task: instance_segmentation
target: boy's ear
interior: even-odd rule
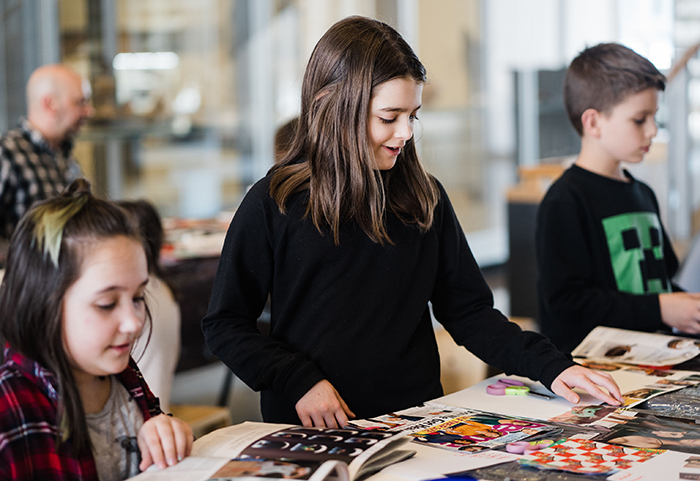
[[[48,94],[43,96],[40,100],[42,107],[45,111],[55,111],[57,106],[57,99],[52,95],[48,95]]]
[[[590,108],[583,112],[581,118],[583,134],[593,137],[600,137],[600,122],[602,114],[596,109]]]

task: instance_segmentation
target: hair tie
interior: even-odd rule
[[[33,237],[37,244],[38,249],[43,250],[44,255],[49,255],[55,267],[58,268],[58,263],[63,232],[66,224],[72,217],[80,211],[87,201],[90,193],[76,192],[77,195],[72,202],[57,209],[52,205],[42,205],[37,207],[32,216],[32,220],[35,224],[33,232]],[[65,191],[62,195],[68,194]]]

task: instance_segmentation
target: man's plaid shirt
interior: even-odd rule
[[[71,181],[80,176],[80,170],[76,162],[71,157],[72,141],[65,141],[59,152],[54,151],[38,131],[33,130],[26,119],[22,119],[19,127],[9,131],[0,139],[0,236],[9,239],[20,218],[34,202],[55,196],[60,193]]]
[[[0,479],[25,480],[98,480],[95,462],[91,452],[77,459],[72,454],[71,438],[57,446],[58,428],[56,424],[57,408],[57,388],[55,376],[38,364],[30,360],[6,345],[4,353],[5,364],[0,367]],[[134,361],[130,360],[130,366],[117,376],[132,396],[141,410],[145,421],[161,412],[158,400],[148,388]]]

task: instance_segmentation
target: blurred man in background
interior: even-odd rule
[[[80,169],[71,155],[74,137],[93,111],[90,101],[91,92],[89,83],[73,70],[63,65],[47,65],[38,68],[31,74],[27,86],[27,118],[21,118],[18,127],[5,133],[0,139],[0,238],[9,239],[20,218],[35,201],[42,200],[58,194],[73,180],[80,176]]]

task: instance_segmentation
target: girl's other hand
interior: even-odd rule
[[[142,459],[139,468],[142,472],[152,464],[156,465],[161,469],[174,465],[190,454],[194,438],[191,427],[180,419],[161,414],[146,421],[138,432],[137,440]]]
[[[581,398],[571,389],[575,387],[580,388],[597,398],[611,405],[619,405],[623,402],[619,388],[611,376],[606,373],[591,370],[581,366],[577,365],[568,368],[558,375],[552,384],[552,391],[575,404],[579,402]],[[604,387],[607,391],[603,390],[600,386]]]
[[[316,384],[297,402],[295,407],[298,415],[303,425],[309,427],[330,427],[334,428],[347,426],[348,422],[348,418],[354,418],[355,416],[330,382],[326,380],[322,380]]]

